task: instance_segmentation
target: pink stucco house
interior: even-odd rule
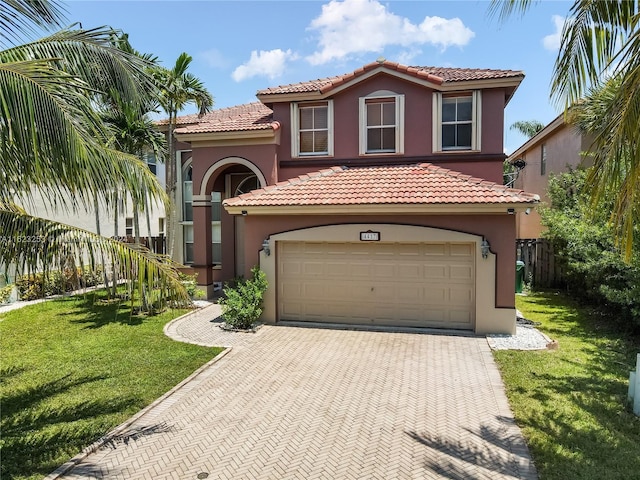
[[[576,127],[567,123],[562,113],[534,136],[527,141],[507,158],[510,163],[520,162],[521,168],[514,183],[514,188],[538,194],[542,203],[548,202],[547,190],[550,174],[565,172],[570,168],[588,168],[592,163],[589,156],[584,155],[591,147],[592,139],[578,131]],[[528,214],[521,212],[516,215],[516,239],[537,239],[541,237],[544,230],[537,209],[531,209]]]
[[[483,332],[510,333],[515,331],[514,285],[515,275],[515,213],[537,204],[538,196],[502,186],[504,108],[523,79],[522,71],[412,67],[381,60],[344,75],[259,90],[258,102],[214,111],[204,116],[179,117],[175,135],[179,145],[180,182],[178,196],[182,201],[178,259],[198,273],[198,284],[211,295],[216,284],[248,273],[258,263],[270,281],[262,320],[451,328]]]

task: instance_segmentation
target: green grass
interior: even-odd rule
[[[620,330],[611,319],[591,309],[582,307],[564,296],[552,293],[536,293],[526,297],[518,297],[517,305],[526,318],[541,323],[540,330],[559,343],[558,350],[529,352],[515,351],[495,351],[494,355],[501,371],[511,406],[528,444],[541,479],[569,480],[574,479],[605,480],[640,478],[640,419],[633,414],[627,402],[629,372],[635,368],[636,355],[640,350],[640,339]]]
[[[221,349],[196,346],[172,341],[163,334],[163,325],[185,311],[172,310],[157,316],[130,316],[130,304],[108,304],[98,301],[105,294],[97,293],[46,302],[0,315],[0,349],[1,449],[0,477],[4,480],[42,478],[91,443],[159,397],[219,353]]]

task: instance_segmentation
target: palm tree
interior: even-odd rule
[[[3,160],[0,174],[0,268],[14,266],[20,271],[46,270],[65,261],[72,255],[77,259],[88,258],[92,265],[101,253],[120,267],[120,275],[136,280],[141,293],[145,284],[157,286],[164,295],[187,301],[187,295],[172,264],[137,246],[127,245],[78,228],[31,216],[15,202],[28,206],[35,190],[54,208],[71,212],[92,209],[96,193],[108,204],[112,192],[125,192],[140,204],[150,197],[168,203],[165,192],[143,162],[133,156],[118,151],[109,145],[110,133],[94,107],[97,96],[112,89],[119,92],[125,102],[137,105],[144,99],[144,92],[153,87],[153,81],[147,72],[148,62],[113,47],[110,42],[114,30],[105,27],[89,30],[74,28],[60,30],[38,40],[19,43],[21,33],[42,27],[59,28],[62,18],[57,3],[44,0],[14,0],[0,3],[0,156]]]
[[[519,132],[525,136],[529,139],[533,137],[543,129],[545,125],[537,120],[526,120],[522,121],[516,121],[510,126],[510,130],[515,130]]]
[[[199,114],[203,115],[210,110],[214,103],[213,97],[200,80],[192,74],[187,71],[193,58],[186,53],[181,53],[172,69],[160,68],[156,69],[154,75],[160,88],[159,103],[168,116],[168,156],[166,162],[166,191],[171,200],[175,201],[175,194],[177,178],[177,171],[173,133],[175,129],[177,114],[189,104],[195,104],[199,110]],[[167,209],[166,214],[167,235],[166,239],[168,255],[173,256],[175,215],[171,209]]]
[[[552,98],[567,110],[587,95],[591,96],[590,104],[596,105],[601,116],[594,132],[594,140],[590,150],[594,164],[586,181],[594,202],[602,201],[605,195],[612,194],[615,199],[611,220],[619,241],[627,259],[631,258],[634,235],[638,235],[637,225],[640,221],[640,141],[640,4],[636,1],[592,1],[574,0],[564,24],[560,48],[555,64],[552,82]],[[492,0],[490,11],[504,19],[517,12],[525,12],[532,4],[531,0]],[[604,94],[597,93],[604,90]]]

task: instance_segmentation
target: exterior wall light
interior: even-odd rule
[[[482,258],[485,259],[487,258],[490,250],[490,246],[489,242],[485,239],[483,239],[480,246],[481,246],[481,250]]]
[[[271,253],[269,239],[267,238],[263,241],[262,246],[262,248],[266,256],[270,256]]]

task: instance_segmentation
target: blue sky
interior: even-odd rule
[[[108,25],[128,33],[132,45],[141,52],[156,54],[165,66],[171,66],[182,51],[193,56],[191,72],[201,79],[214,96],[217,108],[255,101],[255,91],[266,87],[297,82],[349,72],[382,56],[389,60],[411,65],[512,69],[525,71],[526,77],[506,109],[505,151],[510,154],[526,140],[521,135],[507,128],[515,121],[535,119],[547,124],[560,112],[549,100],[549,85],[558,47],[558,32],[572,2],[562,1],[541,1],[523,16],[515,16],[505,22],[488,17],[488,1],[394,1],[366,0],[299,1],[101,1],[70,1],[65,4],[69,23],[80,22],[84,28]]]

